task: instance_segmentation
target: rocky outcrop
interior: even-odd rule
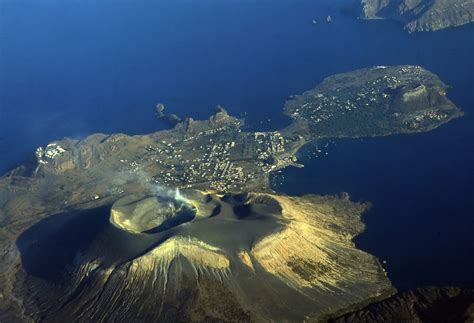
[[[400,293],[386,300],[372,304],[361,310],[341,317],[333,320],[332,322],[343,323],[409,322],[474,322],[474,289],[464,289],[453,287],[426,287],[406,292]]]
[[[368,19],[390,19],[398,21],[404,25],[406,30],[410,32],[429,31],[435,31],[451,27],[461,26],[470,23],[474,22],[474,1],[470,0],[357,0],[358,10],[361,18]]]
[[[158,118],[159,119],[164,121],[172,126],[174,126],[182,121],[180,117],[179,117],[175,114],[166,114],[165,111],[165,105],[159,102],[156,106],[155,111]]]

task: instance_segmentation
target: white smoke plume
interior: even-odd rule
[[[113,186],[122,186],[128,183],[138,183],[143,186],[144,192],[148,193],[155,196],[159,196],[171,198],[179,202],[190,205],[190,201],[184,196],[178,187],[168,187],[162,184],[156,182],[152,179],[150,175],[143,170],[139,169],[132,172],[128,171],[119,172],[112,175]]]

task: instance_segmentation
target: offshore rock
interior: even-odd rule
[[[161,103],[158,103],[155,108],[155,110],[157,118],[164,121],[172,126],[174,126],[182,121],[180,117],[179,117],[175,114],[166,114],[165,111],[165,105]]]

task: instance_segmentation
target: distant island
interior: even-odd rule
[[[272,132],[243,131],[244,121],[231,116],[221,107],[207,120],[171,117],[175,127],[146,135],[94,134],[82,140],[65,139],[52,142],[36,150],[36,164],[17,167],[0,178],[0,320],[42,320],[62,319],[107,320],[121,318],[151,320],[227,320],[236,316],[244,321],[275,320],[320,320],[339,316],[391,295],[395,292],[377,258],[355,248],[352,238],[364,229],[360,216],[368,208],[368,204],[351,202],[349,195],[290,197],[273,192],[269,180],[270,173],[288,166],[302,167],[295,155],[301,147],[321,138],[368,137],[429,131],[461,116],[462,112],[446,96],[447,86],[434,74],[418,66],[378,66],[329,77],[313,89],[289,98],[283,112],[293,119],[288,127]],[[156,106],[157,118],[169,120],[162,103]]]
[[[470,23],[474,22],[474,1],[470,0],[356,0],[357,11],[360,17],[364,19],[389,19],[400,22],[408,32],[424,32],[435,31],[451,27],[461,26]]]

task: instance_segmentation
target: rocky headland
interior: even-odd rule
[[[474,1],[470,0],[357,0],[356,5],[359,16],[364,19],[390,19],[401,23],[408,32],[426,32],[435,31],[447,28],[460,26],[474,22]]]

